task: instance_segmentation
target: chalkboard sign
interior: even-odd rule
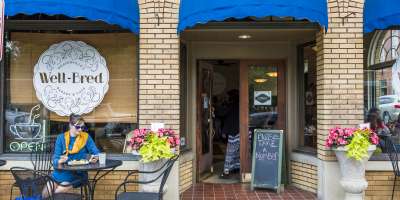
[[[264,188],[273,189],[280,192],[281,178],[282,158],[283,130],[276,130],[256,129],[254,132],[253,146],[252,163],[252,172],[251,189],[254,190],[254,188]]]

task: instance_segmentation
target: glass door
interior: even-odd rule
[[[213,66],[205,61],[198,61],[198,88],[197,122],[197,146],[196,151],[197,149],[198,175],[198,180],[203,175],[207,176],[209,174],[213,172],[213,139],[214,135],[213,122],[212,98],[213,74]]]
[[[274,60],[248,60],[244,61],[241,61],[240,70],[241,81],[240,86],[240,111],[242,114],[240,115],[241,153],[241,174],[249,173],[251,169],[252,136],[255,129],[266,129],[285,130],[285,104],[286,100],[285,95],[285,66],[284,61]],[[241,179],[248,179],[243,177],[243,175]]]

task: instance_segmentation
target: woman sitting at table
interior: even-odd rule
[[[92,156],[94,155],[98,155],[99,151],[95,144],[93,140],[88,133],[83,131],[84,125],[84,121],[81,116],[72,114],[69,119],[69,128],[70,130],[58,135],[55,146],[55,149],[53,159],[53,165],[59,165],[67,163],[68,161],[77,160],[87,159],[87,155],[92,155],[89,162],[94,163],[98,161],[98,156]],[[55,188],[55,193],[63,193],[73,188],[80,187],[83,182],[87,181],[88,177],[87,172],[78,171],[74,173],[69,171],[54,170],[52,176],[56,183],[56,185],[52,188]]]

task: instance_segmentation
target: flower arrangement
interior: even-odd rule
[[[149,129],[135,129],[132,134],[132,136],[129,140],[129,144],[134,151],[138,151],[141,156],[143,162],[149,162],[158,160],[164,158],[170,158],[174,156],[174,150],[179,146],[180,142],[179,137],[173,130],[169,129],[160,129],[157,131],[152,131]]]
[[[350,128],[344,128],[337,127],[330,129],[329,134],[325,142],[325,146],[330,148],[335,147],[342,147],[347,148],[347,157],[352,158],[356,160],[361,160],[366,157],[368,157],[368,147],[371,145],[377,145],[379,142],[379,138],[375,132],[370,129]]]

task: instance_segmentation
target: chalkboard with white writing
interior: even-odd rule
[[[264,188],[273,189],[279,192],[281,183],[282,158],[283,130],[276,130],[256,129],[254,132],[253,148],[252,161],[252,170],[251,189],[254,190],[254,188]]]

